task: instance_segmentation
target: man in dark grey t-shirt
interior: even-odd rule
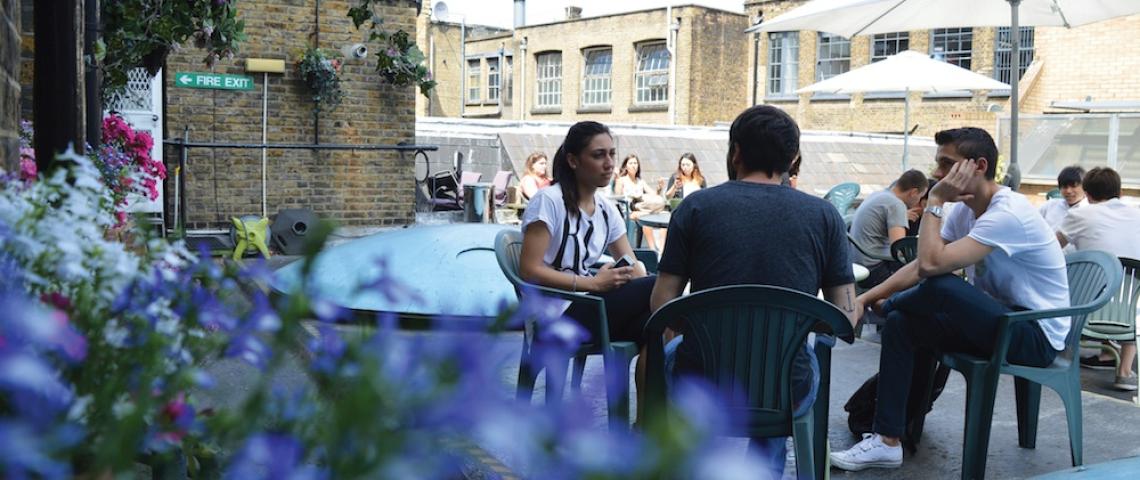
[[[890,188],[870,195],[858,208],[853,219],[850,231],[852,238],[864,251],[884,257],[889,257],[891,244],[905,236],[911,214],[917,217],[918,212],[909,212],[918,205],[927,188],[928,182],[924,174],[917,170],[909,170],[901,175]],[[884,261],[864,255],[852,246],[852,255],[855,262],[870,269],[870,276],[859,285],[864,288],[872,288],[887,278],[901,267],[900,262]]]
[[[728,172],[731,182],[693,193],[673,212],[651,300],[651,309],[655,311],[681,294],[689,281],[693,292],[729,285],[760,284],[790,288],[812,295],[822,289],[826,299],[844,310],[853,325],[863,308],[856,304],[852,269],[848,254],[845,225],[839,213],[829,202],[781,185],[781,177],[799,154],[799,129],[792,118],[776,107],[761,105],[747,109],[734,121],[729,134]],[[792,374],[793,400],[798,406],[797,413],[806,411],[813,401],[818,374],[813,352],[805,346],[797,355]],[[784,439],[771,439],[761,449],[777,479],[783,468]],[[682,341],[676,355],[677,371],[692,371],[697,363],[696,355]]]

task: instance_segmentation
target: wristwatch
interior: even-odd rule
[[[927,212],[940,219],[943,218],[944,211],[942,206],[927,206],[924,210],[924,212]]]

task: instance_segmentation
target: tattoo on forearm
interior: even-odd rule
[[[854,302],[851,295],[851,289],[846,289],[846,293],[847,299],[843,308],[845,312],[849,313],[853,313],[855,309],[854,306]]]

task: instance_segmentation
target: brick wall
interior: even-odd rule
[[[425,14],[420,17],[420,42],[431,59],[433,74],[441,86],[431,99],[417,100],[417,115],[448,117],[485,117],[512,120],[564,121],[593,120],[602,122],[668,124],[671,120],[667,105],[644,106],[635,104],[635,76],[638,46],[647,42],[664,42],[669,33],[665,8],[529,26],[506,32],[469,25],[464,59],[461,54],[459,25],[431,21]],[[679,7],[672,11],[673,17],[682,19],[677,39],[675,108],[676,124],[706,125],[732,120],[748,103],[747,37],[741,33],[748,23],[744,15],[699,7]],[[610,108],[582,108],[581,99],[584,50],[596,47],[610,48],[612,52]],[[562,52],[562,102],[555,108],[536,109],[536,54],[554,51]],[[487,58],[496,57],[500,48],[513,59],[513,70],[501,69],[511,76],[511,91],[500,112],[498,102],[486,101]],[[471,102],[460,91],[467,59],[480,58],[482,94],[479,101]]]
[[[1050,110],[1048,106],[1052,101],[1078,101],[1090,96],[1094,101],[1133,100],[1140,99],[1140,77],[1136,73],[1140,68],[1140,54],[1135,45],[1140,36],[1140,14],[1068,29],[1057,27],[1044,27],[1035,29],[1035,58],[1042,62],[1042,68],[1034,87],[1022,101],[1023,112],[1034,113]]]
[[[244,75],[245,58],[286,59],[286,73],[268,75],[268,143],[313,143],[314,135],[313,108],[295,70],[295,60],[314,37],[316,0],[242,0],[240,14],[249,37],[234,60],[221,61],[211,69],[201,63],[202,53],[190,48],[169,56],[166,78],[166,130],[168,138],[180,138],[187,125],[191,141],[260,143],[261,133],[263,75],[251,72],[256,88],[252,91],[193,90],[174,87],[174,72],[208,72]],[[394,225],[414,222],[413,157],[392,152],[272,150],[268,151],[268,211],[271,216],[282,208],[307,208],[346,225]],[[337,110],[322,113],[319,125],[320,142],[336,144],[389,144],[414,141],[416,88],[389,86],[374,71],[376,60],[371,54],[367,60],[346,60],[341,75],[345,98]],[[186,176],[187,228],[223,228],[231,216],[261,213],[260,150],[191,150]],[[364,40],[364,32],[355,30],[346,14],[351,1],[320,1],[320,48],[334,50]],[[387,29],[400,28],[414,34],[418,2],[392,0],[379,10]],[[169,146],[164,153],[170,166],[176,165],[178,151]],[[173,201],[173,183],[166,182],[168,215]],[[377,44],[368,45],[375,53]]]
[[[19,82],[20,56],[20,9],[18,0],[0,0],[0,113],[0,164],[0,168],[10,172],[17,170],[19,154],[19,105],[21,88]]]

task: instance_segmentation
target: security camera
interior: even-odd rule
[[[361,43],[353,44],[342,47],[341,52],[346,58],[359,59],[365,59],[368,55],[368,49],[366,45]]]

